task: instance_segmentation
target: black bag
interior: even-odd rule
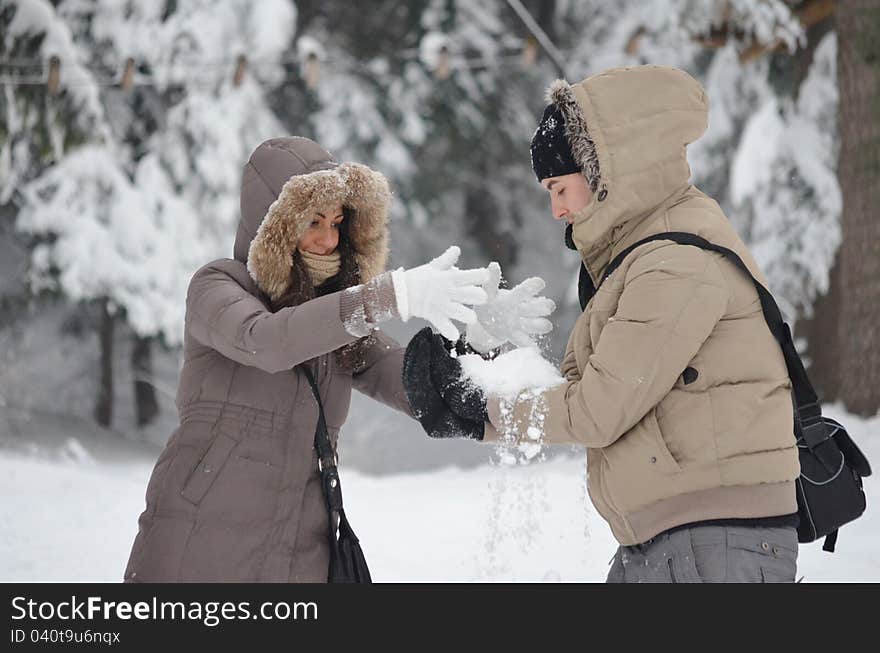
[[[870,464],[842,426],[834,420],[820,415],[819,419],[805,425],[796,421],[795,425],[801,470],[801,474],[796,483],[800,522],[798,533],[800,542],[810,542],[826,535],[824,550],[833,551],[839,527],[859,517],[865,510],[866,502],[861,479],[871,473]]]
[[[318,404],[319,412],[314,444],[318,457],[318,465],[321,475],[324,494],[329,514],[329,532],[330,560],[328,574],[328,583],[372,583],[371,576],[360,544],[346,517],[343,506],[340,480],[338,474],[337,459],[330,442],[322,403],[314,377],[307,365],[301,365]]]
[[[792,385],[794,408],[794,434],[798,449],[801,472],[796,484],[799,525],[797,530],[799,542],[806,543],[825,537],[823,550],[834,552],[839,527],[859,517],[867,507],[861,479],[871,474],[871,468],[866,458],[839,423],[822,415],[818,399],[793,343],[790,329],[772,296],[751,274],[739,256],[732,250],[712,243],[696,235],[682,232],[666,232],[647,237],[627,248],[615,257],[605,271],[599,285],[618,267],[626,256],[639,246],[655,240],[666,240],[720,253],[751,278],[757,290],[768,327],[781,346]],[[586,270],[582,264],[579,279],[579,298],[582,311],[596,291]]]

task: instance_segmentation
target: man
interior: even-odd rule
[[[443,436],[442,427],[454,421],[457,433],[485,441],[519,441],[539,416],[545,443],[576,443],[587,447],[588,493],[620,544],[608,576],[608,582],[794,581],[797,555],[797,508],[794,482],[800,470],[793,436],[791,387],[781,350],[766,324],[753,282],[720,254],[660,239],[635,247],[599,288],[604,270],[619,253],[650,235],[685,231],[737,252],[758,281],[767,282],[716,202],[691,185],[685,147],[706,131],[708,106],[704,89],[684,71],[656,65],[611,69],[572,86],[560,79],[548,89],[549,103],[531,142],[532,168],[549,196],[553,218],[566,223],[566,244],[581,254],[584,297],[592,295],[571,333],[561,368],[565,383],[540,393],[511,398],[484,397],[461,381],[459,363],[443,354],[442,339],[425,332],[413,344],[404,379],[410,387],[423,371],[416,363],[431,349],[430,377],[443,405],[431,402],[415,412],[429,415],[428,434]]]

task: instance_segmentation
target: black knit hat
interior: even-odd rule
[[[565,131],[565,121],[562,113],[556,105],[551,103],[545,109],[541,120],[532,138],[530,149],[533,170],[539,181],[551,177],[581,172],[582,168],[575,162]]]

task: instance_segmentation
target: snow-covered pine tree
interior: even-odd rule
[[[586,38],[573,44],[574,60],[591,74],[612,65],[648,63],[672,64],[689,71],[703,83],[710,100],[709,130],[688,149],[696,184],[719,201],[769,277],[771,289],[791,322],[811,316],[814,299],[828,288],[828,274],[839,242],[840,191],[836,176],[836,41],[826,12],[815,12],[820,3],[753,0],[721,1],[659,0],[649,3],[607,1],[587,8],[576,2],[562,8],[561,20],[583,22]]]
[[[511,282],[539,273],[560,307],[552,343],[558,356],[577,311],[575,284],[578,256],[561,248],[561,236],[529,167],[528,142],[544,103],[544,90],[560,70],[540,46],[534,63],[522,63],[533,36],[507,0],[422,0],[410,3],[377,2],[364,6],[333,0],[218,3],[214,0],[61,2],[0,0],[6,54],[51,57],[43,45],[60,39],[30,36],[31,46],[10,38],[39,12],[78,54],[62,56],[61,94],[52,98],[57,116],[66,102],[91,98],[61,119],[65,136],[31,141],[18,108],[30,101],[29,126],[47,102],[28,100],[26,87],[5,86],[0,165],[11,171],[2,183],[8,216],[19,210],[8,198],[22,196],[22,189],[44,175],[20,151],[53,152],[51,142],[66,144],[51,164],[85,144],[119,169],[114,193],[138,198],[125,228],[162,240],[173,233],[178,243],[147,245],[125,269],[158,269],[130,275],[133,292],[111,296],[138,334],[174,345],[179,337],[182,302],[176,301],[192,270],[207,259],[229,253],[237,210],[240,164],[260,139],[279,133],[313,136],[340,158],[364,161],[389,175],[396,197],[392,221],[392,265],[421,263],[451,241],[463,244],[465,265],[500,259]],[[696,184],[719,200],[768,273],[772,287],[791,317],[804,320],[815,296],[824,289],[835,244],[834,128],[828,116],[835,111],[833,38],[800,30],[804,12],[829,3],[818,0],[613,0],[533,2],[523,3],[564,56],[565,74],[573,81],[611,66],[644,63],[672,64],[688,70],[705,84],[710,98],[710,131],[689,149]],[[47,240],[31,259],[34,272],[50,270],[72,237],[42,224],[32,237]],[[135,86],[129,91],[97,85],[98,79],[117,78],[129,56],[135,60]],[[779,139],[757,139],[763,124],[783,130]],[[236,86],[232,78],[240,54],[247,57],[244,76]],[[35,275],[59,283],[78,278],[72,269],[65,274]],[[83,84],[65,87],[81,61]],[[780,45],[795,48],[795,55],[776,51]],[[30,8],[12,22],[19,5]]]
[[[5,395],[28,409],[30,397],[28,372],[32,362],[19,355],[22,349],[27,349],[36,330],[30,322],[35,319],[46,319],[52,299],[60,296],[37,275],[30,274],[32,260],[45,269],[50,264],[43,259],[50,237],[16,230],[16,224],[21,208],[27,205],[27,185],[77,147],[106,138],[108,130],[98,85],[85,65],[87,61],[69,26],[52,4],[43,0],[1,0],[0,9],[0,55],[2,59],[3,93],[0,99],[0,203],[2,218],[0,238],[3,248],[4,283],[2,289],[4,337],[7,347],[4,374]],[[74,323],[81,317],[74,313]],[[34,301],[39,297],[49,301]]]
[[[99,130],[90,131],[91,143],[65,152],[50,169],[22,177],[18,230],[44,240],[30,255],[32,283],[55,287],[73,302],[98,301],[102,306],[102,376],[95,416],[105,425],[110,423],[112,402],[112,350],[114,320],[120,316],[135,334],[135,364],[148,374],[150,337],[172,346],[180,343],[186,286],[195,268],[213,258],[230,255],[237,220],[240,170],[249,153],[261,140],[279,133],[280,127],[266,104],[264,85],[279,82],[278,58],[289,43],[295,20],[295,7],[286,0],[262,3],[258,12],[245,1],[219,7],[213,2],[160,3],[141,1],[124,3],[103,0],[91,5],[64,1],[54,8],[46,2],[46,13],[76,44],[72,59],[95,90],[95,111],[102,119]],[[129,90],[105,83],[121,70],[129,57],[137,63],[133,89]],[[252,71],[237,84],[232,81],[236,60],[230,53],[248,54]],[[138,420],[150,417],[148,405]],[[139,395],[145,398],[142,376]]]

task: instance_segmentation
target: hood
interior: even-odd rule
[[[646,215],[689,186],[690,170],[686,156],[686,146],[705,132],[708,119],[708,100],[701,85],[686,72],[670,67],[646,65],[611,69],[575,84],[557,79],[548,90],[548,100],[561,108],[566,122],[566,133],[575,159],[583,171],[593,192],[592,203],[576,215],[572,230],[573,240],[595,283],[610,260],[613,244],[620,240],[633,220]]]
[[[362,164],[338,162],[315,142],[303,137],[284,137],[267,140],[255,149],[244,168],[241,193],[241,215],[234,246],[234,258],[246,264],[250,274],[262,291],[275,301],[288,287],[292,265],[292,254],[317,210],[324,205],[337,202],[353,210],[353,218],[348,231],[358,268],[360,282],[368,281],[384,271],[388,254],[388,216],[391,194],[387,180],[383,175]]]

